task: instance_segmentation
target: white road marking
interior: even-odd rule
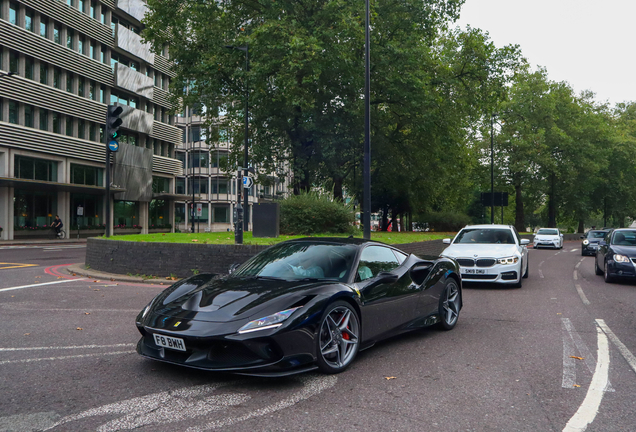
[[[583,291],[581,286],[579,284],[575,284],[575,287],[582,301],[585,305],[590,305],[590,303]]]
[[[541,261],[539,264],[539,267],[540,269],[545,261]]]
[[[0,289],[0,292],[5,291],[15,290],[27,288],[43,286],[57,284],[86,280],[86,278],[81,278],[79,279],[68,279],[59,281],[55,281],[43,283],[28,285],[27,285],[5,288]]]
[[[212,394],[221,389],[247,383],[245,381],[230,382],[196,386],[152,394],[106,405],[63,418],[45,430],[49,430],[64,424],[92,417],[122,415],[96,428],[97,432],[111,432],[136,429],[151,425],[159,425],[184,421],[198,417],[211,418],[210,413],[220,411],[250,401],[252,397],[243,393],[234,393]],[[294,405],[334,386],[338,380],[336,376],[313,375],[309,376],[304,375],[293,379],[300,381],[303,385],[301,390],[282,400],[239,416],[232,416],[231,412],[205,425],[189,428],[186,432],[200,432],[241,422],[251,418],[263,416]],[[175,426],[175,430],[184,430]]]
[[[538,270],[540,278],[544,278],[544,277],[543,273],[541,269]]]
[[[582,262],[586,259],[584,258],[583,258],[579,261]]]
[[[570,356],[574,355],[575,349],[572,337],[571,336],[570,331],[566,326],[566,320],[569,322],[568,318],[562,318],[562,326],[563,330],[562,334],[563,340],[563,368],[562,387],[565,388],[572,389],[576,383],[576,371],[575,360]]]
[[[575,267],[577,269],[580,267],[581,263],[582,262],[580,262],[576,264]]]
[[[575,252],[579,249],[573,249],[569,252]]]
[[[19,351],[47,350],[58,350],[81,349],[88,349],[107,348],[124,347],[133,346],[136,344],[130,343],[121,343],[123,344],[100,345],[69,346],[59,347],[54,346],[44,347],[32,347],[10,348],[0,348],[0,352]]]
[[[62,251],[62,249],[43,249],[43,252],[58,252]]]
[[[594,356],[579,334],[575,329],[569,318],[562,318],[563,327],[568,333],[570,338],[575,344],[579,354],[583,359],[590,373],[593,374],[594,372],[596,361]],[[613,392],[615,391],[611,385],[609,379],[605,391],[609,392]],[[572,348],[568,356],[574,355],[574,351]],[[565,340],[564,342],[564,356],[565,354]],[[572,386],[568,387],[572,389]]]
[[[597,333],[598,343],[596,368],[585,398],[583,402],[575,414],[568,422],[562,432],[581,432],[585,431],[588,425],[593,422],[597,414],[604,394],[604,390],[607,385],[608,381],[610,359],[609,352],[609,343],[607,337],[601,328],[597,327]]]
[[[574,280],[578,280],[578,274],[576,270],[574,270],[573,274],[573,278]]]
[[[634,371],[636,373],[636,357],[629,350],[608,327],[604,320],[600,319],[597,319],[596,322],[612,341],[617,347],[625,359]]]
[[[65,356],[42,358],[37,358],[17,360],[10,360],[0,361],[0,365],[6,364],[17,363],[27,363],[45,361],[65,360],[68,359],[83,358],[99,356],[113,355],[128,354],[137,353],[133,350],[131,351],[123,351],[100,353],[85,354],[79,355]]]

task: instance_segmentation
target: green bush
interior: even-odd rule
[[[422,220],[428,223],[430,228],[434,231],[441,232],[454,232],[458,231],[465,226],[471,224],[471,219],[469,216],[462,213],[446,212],[432,212],[423,216]]]
[[[325,233],[352,233],[356,230],[353,226],[354,218],[353,209],[341,201],[336,201],[326,194],[319,194],[315,192],[310,192],[292,196],[280,201],[281,234],[294,235],[307,235]]]

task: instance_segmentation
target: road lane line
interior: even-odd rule
[[[25,268],[30,267],[39,266],[39,264],[33,264],[13,263],[0,263],[3,267],[0,267],[0,269],[6,269],[21,268]]]
[[[0,361],[0,365],[16,363],[27,363],[45,361],[65,360],[68,359],[84,358],[100,356],[112,355],[129,354],[136,353],[135,349],[130,351],[121,351],[101,353],[97,353],[77,355],[55,357],[41,358],[37,358],[17,360],[10,360]]]
[[[573,249],[569,252],[575,252],[579,249]]]
[[[540,269],[545,261],[541,261],[539,264],[539,267]]]
[[[578,274],[576,270],[574,270],[573,274],[573,278],[574,280],[578,280]]]
[[[571,357],[575,351],[573,340],[566,325],[566,319],[568,323],[570,320],[566,318],[562,318],[562,326],[563,330],[562,334],[563,338],[563,368],[562,387],[565,388],[572,389],[576,383],[576,372],[575,359]]]
[[[583,258],[579,261],[582,262],[586,259],[584,258]]]
[[[583,291],[581,286],[579,284],[575,284],[576,289],[582,301],[585,305],[590,305],[590,303]]]
[[[56,350],[79,349],[86,349],[107,348],[122,347],[133,346],[136,344],[130,343],[121,343],[123,344],[99,345],[93,345],[73,346],[55,347],[57,346],[41,347],[32,347],[10,348],[0,348],[0,352],[17,351],[47,350]]]
[[[544,277],[543,273],[541,269],[538,270],[540,278],[544,278]]]
[[[81,278],[79,279],[65,279],[67,280],[49,282],[37,284],[28,285],[20,286],[5,288],[0,289],[0,292],[5,291],[15,290],[42,286],[57,284],[66,283],[75,281],[79,281],[86,280],[86,278]]]
[[[580,267],[581,263],[582,262],[580,262],[576,264],[575,268],[578,269]]]
[[[580,335],[575,329],[569,318],[562,318],[563,327],[567,330],[572,340],[575,344],[579,354],[583,358],[586,365],[590,373],[593,374],[596,366],[596,360],[594,356],[588,347],[582,339]],[[609,392],[613,392],[615,391],[611,385],[609,379],[605,391]]]
[[[597,324],[599,325],[604,332],[612,341],[617,347],[625,359],[636,373],[636,357],[629,350],[608,327],[604,320],[600,319],[596,319]]]
[[[596,326],[598,343],[596,368],[586,395],[584,400],[575,414],[568,422],[562,432],[581,432],[585,431],[588,425],[593,422],[598,412],[608,381],[610,359],[609,352],[609,342],[606,335],[601,328]]]

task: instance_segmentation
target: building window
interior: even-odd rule
[[[16,3],[10,2],[9,9],[9,22],[14,25],[17,25],[18,6]]]
[[[98,19],[97,15],[97,11],[96,6],[94,1],[91,1],[90,6],[90,15],[92,18],[97,20]]]
[[[84,5],[84,0],[78,0],[78,8],[80,12],[84,13],[85,10]]]
[[[194,182],[193,189],[195,194],[207,194],[208,192],[208,178],[206,177],[194,177]]]
[[[48,24],[46,18],[43,16],[41,16],[40,19],[40,36],[46,38],[48,34]]]
[[[66,0],[66,2],[68,6],[72,6],[72,0]]]
[[[59,24],[55,23],[54,25],[53,32],[53,39],[55,43],[62,44],[61,35],[61,27]]]
[[[101,58],[101,63],[107,64],[106,57],[106,46],[102,45],[101,46],[101,50],[100,54]]]
[[[96,124],[91,122],[89,128],[89,139],[93,141],[96,141],[97,137],[96,136]]]
[[[152,200],[149,205],[149,228],[165,227],[165,226],[170,224],[169,219],[169,206],[167,201],[161,200]]]
[[[95,167],[76,164],[71,164],[71,183],[76,184],[88,185],[95,186],[103,186],[102,177],[102,169]]]
[[[85,137],[85,120],[81,119],[78,119],[78,138],[80,139],[84,139]]]
[[[69,116],[66,116],[65,128],[65,132],[66,136],[72,137],[73,135],[73,118]]]
[[[25,29],[32,32],[34,31],[33,19],[33,15],[34,15],[33,11],[29,9],[25,10]]]
[[[182,165],[182,166],[185,170],[185,157],[186,157],[185,153],[181,152],[178,152],[175,156],[177,160],[181,161]]]
[[[185,188],[185,179],[181,178],[178,178],[176,181],[176,193],[179,194],[184,194],[186,193]]]
[[[26,127],[33,128],[34,126],[34,107],[31,105],[25,105],[24,108],[24,126]]]
[[[18,124],[19,121],[18,112],[19,107],[17,102],[13,101],[9,101],[9,122],[13,124]]]
[[[83,78],[82,77],[78,77],[78,95],[82,97],[84,97],[84,89],[85,83]]]
[[[79,53],[84,55],[85,54],[84,49],[84,38],[81,36],[79,36],[78,41],[78,51]]]
[[[90,81],[89,88],[89,97],[91,100],[95,100],[97,99],[95,89],[95,85],[96,85],[94,81]]]
[[[27,157],[19,155],[15,155],[15,165],[14,169],[16,178],[46,181],[57,181],[57,162],[46,160]]]
[[[217,223],[229,223],[229,207],[213,207],[214,215],[214,222]]]
[[[25,191],[16,188],[14,200],[14,226],[20,230],[27,230],[39,227],[48,227],[54,218],[54,209],[57,204],[57,192]]]
[[[34,78],[34,61],[33,57],[25,56],[25,78],[33,80]]]
[[[213,181],[212,188],[212,193],[225,194],[229,193],[228,192],[228,184],[227,180],[223,179],[222,179],[217,182]]]
[[[54,69],[53,80],[53,86],[58,89],[61,89],[61,84],[62,86],[61,79],[61,71],[59,68],[55,67]]]
[[[73,49],[73,41],[74,33],[73,29],[69,28],[67,28],[67,40],[66,44],[67,48],[72,49]]]
[[[91,41],[89,49],[89,57],[93,59],[97,59],[95,57],[95,52],[96,46],[95,42]]]
[[[39,123],[39,129],[44,131],[48,131],[48,112],[46,109],[40,108]]]
[[[152,189],[153,193],[168,193],[169,191],[169,180],[170,179],[162,177],[154,176],[153,177]]]
[[[139,210],[137,202],[123,201],[114,201],[114,218],[115,228],[135,227],[139,226]]]
[[[67,72],[66,75],[66,88],[67,92],[73,92],[73,76],[71,72]]]
[[[59,134],[61,131],[61,127],[60,123],[61,121],[60,114],[56,112],[52,112],[52,118],[53,132]]]
[[[16,51],[11,50],[10,52],[9,59],[9,69],[11,72],[18,73],[19,63],[19,53]]]
[[[105,9],[103,6],[101,9],[101,23],[105,25],[106,23],[106,18]]]
[[[100,86],[100,97],[99,99],[101,103],[105,103],[105,90],[104,86]]]
[[[40,62],[40,83],[44,84],[48,84],[48,66],[45,62]]]

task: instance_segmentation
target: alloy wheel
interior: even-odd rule
[[[457,321],[459,313],[460,307],[460,297],[459,290],[457,286],[454,282],[448,282],[445,292],[445,297],[442,303],[442,318],[447,327],[451,327],[455,325]]]
[[[319,335],[319,344],[320,354],[325,364],[335,371],[343,369],[352,361],[358,350],[360,329],[358,319],[355,313],[348,307],[343,305],[339,305],[330,310],[322,322]]]

